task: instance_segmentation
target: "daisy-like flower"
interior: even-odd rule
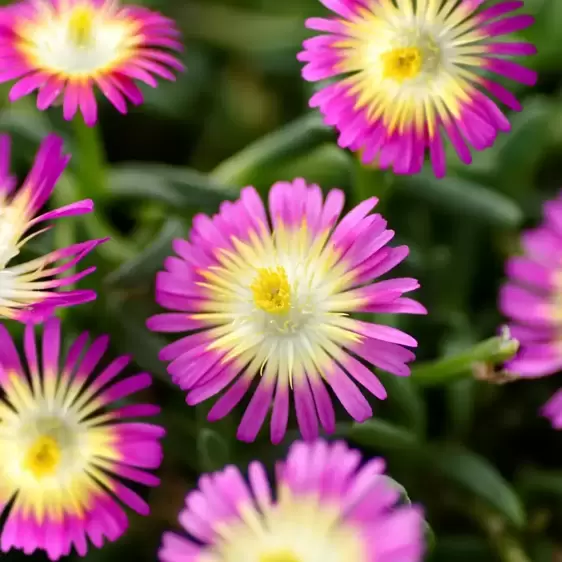
[[[512,336],[520,342],[520,349],[515,358],[506,364],[507,370],[520,376],[533,378],[551,375],[562,370],[562,265],[562,193],[558,198],[544,204],[544,223],[537,228],[524,233],[521,239],[524,255],[509,258],[506,265],[506,272],[509,279],[501,289],[499,302],[500,310],[512,320],[509,326]]]
[[[6,135],[0,135],[0,317],[24,321],[40,320],[51,313],[55,308],[80,304],[95,299],[96,293],[90,290],[74,290],[59,292],[54,290],[76,282],[96,269],[92,267],[66,277],[58,277],[74,266],[104,240],[93,240],[58,249],[45,255],[26,262],[15,263],[22,248],[29,240],[51,228],[47,226],[28,234],[35,226],[50,220],[73,215],[79,215],[92,212],[94,203],[90,200],[84,200],[38,215],[38,211],[45,205],[70,158],[62,152],[63,144],[61,139],[53,135],[48,136],[42,143],[30,172],[20,188],[16,188],[16,179],[10,173],[10,140]]]
[[[93,125],[97,119],[97,106],[94,94],[94,86],[98,87],[120,113],[127,113],[127,100],[135,105],[142,103],[143,96],[135,81],[139,81],[155,88],[157,84],[155,76],[170,80],[175,80],[173,70],[182,71],[184,66],[168,51],[179,51],[182,47],[177,38],[179,33],[173,21],[143,7],[121,5],[118,0],[21,0],[0,12],[0,51],[2,58],[1,82],[17,80],[9,95],[12,102],[38,89],[37,106],[42,111],[62,98],[64,119],[71,120],[79,109],[87,125]]]
[[[118,357],[97,374],[93,374],[108,346],[108,337],[101,336],[88,346],[88,334],[84,333],[71,344],[64,363],[59,359],[61,336],[60,321],[52,317],[45,324],[40,353],[37,349],[33,324],[25,326],[24,345],[26,364],[24,368],[8,331],[0,324],[0,383],[4,396],[0,403],[0,507],[8,513],[0,539],[1,550],[19,549],[28,555],[37,549],[45,551],[52,561],[68,555],[73,547],[80,556],[86,553],[89,539],[97,548],[106,540],[115,541],[127,528],[127,516],[119,502],[144,515],[150,511],[147,503],[123,482],[128,480],[147,486],[156,486],[160,481],[150,472],[161,464],[162,452],[159,440],[165,432],[160,426],[129,419],[155,415],[160,409],[150,404],[113,404],[149,386],[152,378],[144,373],[114,381],[129,361],[129,357]]]
[[[307,27],[324,33],[306,41],[298,59],[306,63],[302,77],[312,82],[343,75],[337,81],[321,89],[311,98],[310,105],[319,108],[326,122],[338,129],[340,146],[361,152],[363,163],[375,162],[381,169],[392,167],[396,174],[416,174],[422,169],[427,149],[436,177],[443,177],[446,167],[443,135],[449,138],[462,162],[471,163],[470,147],[480,151],[492,146],[499,131],[510,130],[509,121],[489,95],[514,111],[522,110],[520,104],[511,92],[488,76],[493,73],[530,86],[536,83],[536,73],[508,58],[535,53],[535,46],[525,42],[504,40],[502,36],[527,28],[534,21],[530,15],[510,15],[523,5],[523,1],[507,1],[493,4],[483,9],[486,0],[320,0],[336,17],[307,19]]]
[[[423,555],[423,516],[418,506],[397,506],[400,495],[395,485],[383,473],[386,464],[378,457],[360,467],[361,455],[341,442],[330,444],[321,441],[311,444],[293,443],[285,462],[278,464],[272,492],[263,464],[254,461],[249,467],[247,484],[237,467],[230,466],[218,473],[202,476],[198,489],[187,495],[185,508],[179,519],[190,538],[170,533],[165,534],[159,556],[161,562],[340,562],[420,562]]]
[[[394,234],[380,215],[370,213],[378,201],[374,197],[362,202],[337,223],[345,202],[341,190],[331,190],[324,201],[321,189],[298,178],[292,183],[278,182],[269,192],[269,217],[254,187],[243,188],[239,201],[222,203],[219,213],[212,218],[202,215],[194,217],[190,240],[174,240],[174,248],[178,256],[166,259],[165,270],[157,275],[156,296],[158,304],[175,312],[157,315],[148,320],[148,328],[162,332],[192,332],[161,350],[160,359],[172,361],[167,369],[179,387],[188,391],[187,404],[194,405],[230,387],[208,413],[211,421],[227,415],[245,395],[255,378],[260,381],[239,426],[238,437],[246,442],[254,440],[273,402],[271,440],[278,443],[285,435],[289,414],[291,393],[294,397],[295,413],[303,436],[308,439],[318,436],[318,419],[324,430],[331,433],[335,427],[334,409],[326,386],[330,387],[352,417],[361,422],[372,416],[372,409],[355,382],[382,400],[387,396],[382,385],[368,367],[369,363],[399,376],[408,376],[413,353],[401,346],[416,347],[416,340],[395,328],[350,318],[352,312],[391,313],[426,313],[420,304],[402,295],[419,287],[416,279],[404,278],[372,283],[407,257],[408,247],[387,247]]]

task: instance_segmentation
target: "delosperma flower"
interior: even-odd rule
[[[99,548],[105,540],[115,541],[127,529],[127,516],[120,503],[145,516],[149,510],[147,503],[126,484],[126,480],[148,486],[156,486],[160,481],[150,472],[161,464],[162,453],[160,440],[165,430],[156,425],[131,419],[155,415],[160,409],[150,404],[114,404],[151,385],[151,377],[147,374],[132,375],[116,382],[116,378],[129,362],[129,357],[119,357],[96,373],[98,365],[108,346],[108,337],[101,336],[88,346],[88,334],[84,333],[72,343],[64,361],[60,361],[61,332],[59,319],[49,318],[44,327],[42,345],[37,349],[33,324],[26,325],[23,344],[26,361],[23,365],[8,331],[0,324],[0,383],[4,396],[0,402],[0,505],[8,513],[0,539],[2,552],[15,548],[29,554],[37,549],[45,551],[51,560],[56,560],[73,550],[85,556],[89,541]]]
[[[402,295],[419,287],[416,279],[402,278],[373,282],[404,260],[408,253],[407,246],[392,248],[387,245],[394,235],[380,215],[370,213],[378,201],[373,197],[361,203],[337,222],[344,205],[344,193],[334,188],[324,200],[321,189],[298,178],[293,183],[279,182],[270,189],[268,214],[254,187],[244,188],[238,201],[223,203],[217,216],[198,215],[194,219],[189,241],[174,240],[175,257],[167,258],[164,271],[157,274],[156,302],[172,311],[149,318],[148,328],[162,332],[191,332],[163,349],[159,358],[171,362],[167,369],[176,383],[187,392],[187,404],[194,405],[228,388],[208,413],[211,421],[227,415],[242,399],[255,379],[260,381],[239,426],[238,437],[246,441],[254,440],[272,404],[271,440],[278,443],[286,433],[292,395],[299,428],[307,440],[318,436],[318,420],[327,433],[335,429],[335,416],[328,386],[354,419],[361,422],[372,416],[371,406],[358,387],[356,381],[378,398],[385,399],[385,389],[367,365],[372,365],[402,377],[411,373],[407,365],[415,355],[404,347],[416,347],[416,340],[395,328],[351,318],[353,312],[425,314],[425,307]]]
[[[298,58],[305,63],[302,77],[313,82],[336,77],[336,81],[320,89],[310,100],[310,106],[319,108],[326,122],[338,129],[340,146],[361,152],[363,163],[375,162],[382,170],[391,167],[396,174],[414,174],[421,171],[428,150],[435,176],[441,177],[445,175],[446,161],[443,135],[449,139],[462,162],[469,164],[472,158],[470,149],[483,150],[493,145],[499,132],[510,130],[509,121],[490,95],[510,109],[520,111],[521,105],[509,90],[489,77],[491,73],[531,86],[536,83],[536,73],[510,59],[515,56],[535,54],[535,46],[518,40],[506,41],[502,36],[524,29],[533,23],[531,15],[511,13],[523,6],[523,1],[508,1],[486,5],[483,0],[319,0],[336,15],[331,18],[309,18],[306,27],[323,33],[307,40]]]
[[[506,368],[511,372],[521,377],[540,377],[550,375],[562,370],[562,320],[560,305],[562,294],[561,275],[562,265],[562,194],[557,199],[547,202],[544,206],[545,219],[543,224],[537,228],[524,233],[521,238],[524,255],[509,258],[506,265],[506,271],[509,279],[502,288],[500,294],[500,310],[512,320],[509,326],[512,336],[520,342],[520,349],[515,358],[506,364]]]
[[[544,222],[539,227],[524,233],[521,238],[523,255],[510,258],[505,266],[509,279],[502,288],[500,294],[500,310],[511,319],[510,329],[512,336],[521,342],[517,356],[506,364],[506,369],[516,377],[534,378],[552,375],[562,370],[562,318],[560,305],[562,298],[562,193],[556,198],[544,204]],[[554,427],[562,430],[562,391],[558,391],[542,409],[542,414],[551,420]]]
[[[76,305],[96,299],[96,292],[89,290],[58,291],[67,285],[71,285],[96,269],[92,267],[65,277],[61,277],[104,240],[92,240],[57,249],[45,255],[14,264],[21,250],[29,240],[52,227],[47,226],[29,233],[35,227],[48,220],[93,212],[92,200],[83,200],[38,215],[39,210],[46,204],[70,158],[62,152],[62,140],[54,135],[48,136],[42,143],[30,172],[18,190],[16,180],[10,173],[10,140],[6,135],[0,135],[0,317],[23,321],[40,320],[51,313],[55,308]]]
[[[186,498],[186,506],[179,519],[188,537],[166,532],[159,555],[161,562],[417,562],[423,560],[424,542],[424,526],[421,508],[411,505],[397,505],[401,495],[390,479],[384,476],[385,462],[379,458],[372,459],[360,467],[361,455],[341,442],[330,444],[321,441],[311,444],[293,443],[285,462],[278,464],[274,484],[270,486],[264,467],[259,461],[250,464],[247,483],[237,467],[230,466],[219,472],[201,477],[198,489],[189,493]]]
[[[168,51],[179,51],[182,47],[177,38],[179,33],[173,21],[144,7],[123,5],[117,0],[21,0],[0,12],[0,50],[2,58],[0,83],[17,79],[9,94],[10,100],[14,101],[37,90],[37,107],[42,111],[61,99],[64,119],[71,120],[79,109],[87,125],[93,125],[97,120],[97,105],[93,90],[96,86],[121,113],[127,113],[127,102],[137,105],[143,102],[143,96],[135,81],[140,81],[152,87],[157,87],[156,77],[175,80],[173,70],[182,71],[184,66]]]

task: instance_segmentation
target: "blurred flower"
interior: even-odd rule
[[[160,409],[150,404],[135,404],[112,407],[111,404],[149,386],[152,378],[147,374],[140,374],[112,383],[129,361],[128,357],[118,357],[98,375],[91,375],[108,347],[108,337],[100,337],[87,349],[88,333],[81,334],[70,347],[63,368],[59,360],[61,332],[59,319],[51,318],[45,324],[41,350],[42,362],[38,358],[33,324],[26,325],[24,343],[27,368],[23,367],[7,329],[0,325],[0,385],[5,395],[0,405],[0,505],[9,511],[0,540],[2,551],[21,548],[27,555],[38,549],[46,551],[51,561],[67,555],[73,546],[80,555],[86,554],[88,538],[97,547],[102,547],[104,537],[112,542],[122,535],[128,525],[126,513],[116,499],[145,516],[150,509],[141,497],[123,483],[123,479],[153,487],[160,482],[149,471],[160,466],[162,454],[159,438],[165,433],[161,427],[146,423],[123,421],[132,418],[155,415]]]
[[[198,490],[191,492],[186,498],[186,507],[180,516],[180,522],[191,537],[185,538],[169,532],[164,535],[159,557],[162,562],[259,560],[265,562],[309,562],[323,560],[351,560],[355,562],[415,562],[423,560],[423,517],[419,507],[409,505],[397,506],[400,493],[383,474],[385,464],[381,458],[372,459],[360,468],[361,456],[341,442],[330,445],[321,441],[313,444],[297,443],[292,445],[286,461],[277,466],[275,486],[272,493],[264,467],[257,461],[249,466],[248,485],[237,468],[232,465],[217,473],[202,476]]]
[[[293,183],[277,182],[269,192],[269,218],[254,187],[243,188],[239,201],[223,203],[219,213],[211,218],[200,214],[194,218],[190,241],[174,240],[174,248],[179,257],[169,257],[165,263],[166,271],[157,275],[156,299],[161,306],[178,312],[157,315],[148,320],[148,328],[162,332],[195,332],[162,349],[161,360],[173,360],[167,369],[178,385],[188,391],[187,402],[192,406],[218,393],[235,381],[209,412],[210,421],[225,417],[240,401],[256,377],[260,381],[241,422],[237,435],[242,441],[254,440],[273,401],[271,440],[276,443],[284,437],[288,421],[290,393],[294,393],[296,415],[302,435],[308,439],[318,436],[318,418],[325,431],[334,432],[336,415],[325,385],[329,386],[352,417],[360,422],[372,416],[371,407],[356,385],[355,380],[380,399],[387,397],[383,386],[365,363],[405,377],[414,354],[401,346],[417,346],[415,339],[397,329],[349,318],[351,312],[426,314],[425,308],[402,294],[420,287],[416,279],[404,278],[372,283],[374,279],[388,272],[408,255],[408,247],[389,248],[387,244],[394,236],[380,215],[369,214],[378,201],[373,197],[360,204],[336,224],[344,205],[344,194],[339,190],[330,191],[324,202],[320,188],[297,178]]]
[[[509,108],[518,111],[522,108],[511,92],[482,73],[491,72],[527,85],[535,85],[536,73],[504,57],[535,54],[535,46],[524,42],[506,42],[496,38],[528,27],[534,21],[530,15],[503,16],[523,6],[523,1],[503,2],[479,11],[484,0],[445,1],[441,0],[400,0],[396,3],[390,0],[319,0],[336,14],[335,18],[309,18],[306,27],[325,33],[303,42],[304,50],[297,57],[306,63],[302,74],[306,80],[317,81],[341,75],[346,76],[320,90],[311,98],[310,105],[319,108],[328,124],[339,129],[339,145],[360,152],[364,163],[375,161],[383,169],[390,167],[398,174],[414,174],[420,172],[428,149],[435,176],[445,176],[446,160],[442,132],[449,138],[461,160],[467,164],[471,162],[470,146],[479,151],[492,146],[499,131],[509,131],[510,125],[504,114],[488,96],[487,91]]]
[[[38,211],[45,205],[70,158],[62,153],[62,140],[54,135],[48,136],[42,143],[30,172],[20,189],[16,191],[16,179],[10,175],[10,140],[6,135],[0,135],[0,317],[23,321],[40,320],[53,312],[54,308],[76,305],[96,299],[96,292],[89,290],[75,290],[59,292],[51,290],[72,284],[96,269],[92,267],[64,278],[55,278],[70,269],[104,240],[95,240],[74,244],[29,261],[8,266],[32,238],[53,227],[49,226],[23,237],[31,228],[47,220],[93,212],[92,200],[83,200],[36,216]]]
[[[550,420],[554,428],[558,429],[562,429],[562,389],[556,392],[552,397],[545,405],[542,410],[542,414]]]
[[[509,279],[501,289],[499,303],[501,311],[513,321],[510,325],[511,336],[520,341],[520,349],[515,358],[506,364],[506,369],[522,377],[540,377],[553,374],[562,369],[562,274],[562,193],[557,199],[547,202],[544,206],[545,223],[537,228],[523,233],[521,240],[525,255],[510,258],[506,263],[506,272]]]
[[[71,120],[79,108],[87,125],[93,125],[97,120],[97,106],[93,91],[96,85],[120,113],[127,113],[127,100],[136,105],[142,103],[143,97],[135,79],[154,87],[158,84],[154,76],[170,80],[176,79],[171,69],[182,71],[184,66],[164,49],[179,51],[182,47],[177,38],[179,33],[173,21],[143,7],[121,6],[119,0],[23,0],[0,12],[0,48],[3,59],[3,68],[0,72],[0,83],[17,79],[8,96],[12,102],[38,89],[37,107],[43,111],[62,97],[64,119]]]

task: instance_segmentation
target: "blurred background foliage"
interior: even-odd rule
[[[306,105],[313,87],[301,80],[296,54],[307,35],[303,19],[326,12],[317,0],[146,0],[145,4],[175,19],[184,34],[187,71],[175,82],[145,89],[146,103],[122,117],[103,100],[100,129],[88,130],[79,121],[64,123],[59,108],[40,114],[28,98],[10,106],[6,86],[0,89],[0,130],[13,135],[14,165],[20,177],[26,172],[41,139],[51,130],[63,135],[74,158],[54,197],[56,205],[87,197],[95,199],[96,215],[60,221],[53,233],[38,239],[27,251],[36,252],[89,237],[113,236],[89,261],[99,266],[97,272],[80,284],[98,289],[98,302],[64,312],[67,342],[83,329],[112,335],[112,354],[133,353],[137,368],[154,373],[155,384],[147,397],[164,406],[161,421],[168,428],[161,486],[147,493],[153,509],[150,518],[132,517],[130,531],[116,543],[88,554],[87,561],[154,560],[162,530],[175,526],[183,498],[201,473],[233,462],[243,467],[254,457],[271,466],[296,436],[294,429],[279,448],[269,445],[267,431],[252,446],[235,441],[236,414],[212,426],[205,421],[207,405],[188,409],[182,392],[173,386],[156,354],[166,340],[145,330],[145,318],[158,310],[153,301],[153,282],[174,237],[187,236],[195,212],[215,213],[222,199],[235,197],[240,186],[252,184],[264,193],[273,181],[301,176],[326,187],[343,187],[352,202],[376,193],[398,243],[408,243],[412,253],[398,273],[419,278],[423,287],[417,296],[430,310],[427,318],[385,318],[418,338],[418,370],[408,381],[380,373],[390,393],[387,402],[375,404],[376,419],[356,428],[342,416],[338,434],[361,448],[367,456],[382,455],[388,459],[391,475],[407,488],[411,500],[425,504],[434,539],[427,561],[551,562],[562,559],[562,433],[555,433],[537,411],[560,384],[560,378],[500,385],[478,380],[471,365],[475,355],[464,351],[496,334],[502,321],[495,305],[506,256],[518,250],[519,230],[538,222],[542,201],[555,193],[562,181],[562,0],[525,0],[525,10],[536,15],[536,25],[523,35],[538,46],[539,54],[526,62],[541,72],[538,87],[529,90],[512,85],[525,104],[523,113],[512,115],[513,131],[500,138],[493,149],[474,155],[474,163],[466,168],[450,153],[448,178],[438,181],[429,174],[393,179],[370,168],[360,168],[354,156],[337,148],[334,135]],[[429,362],[443,356],[454,357],[443,371]],[[24,555],[9,553],[7,561],[23,559]]]

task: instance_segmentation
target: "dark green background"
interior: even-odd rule
[[[272,181],[302,176],[325,187],[341,186],[353,202],[376,193],[398,243],[408,243],[412,253],[398,273],[419,278],[423,287],[416,296],[430,309],[427,317],[386,319],[413,334],[419,341],[418,358],[425,361],[464,350],[494,335],[502,321],[495,305],[506,256],[518,250],[518,231],[539,221],[542,202],[562,186],[562,0],[525,0],[526,10],[536,15],[538,23],[523,35],[538,45],[539,55],[528,61],[540,74],[539,85],[531,90],[510,84],[524,101],[524,112],[511,116],[513,133],[501,136],[493,149],[474,155],[474,163],[467,168],[451,156],[447,178],[438,182],[426,173],[414,178],[392,178],[358,166],[354,156],[337,148],[333,136],[306,107],[313,87],[301,80],[296,55],[305,36],[304,18],[326,12],[317,0],[154,0],[146,4],[176,19],[184,34],[186,74],[153,90],[146,88],[146,103],[123,117],[102,101],[100,130],[88,132],[79,122],[64,124],[59,107],[39,114],[30,98],[9,106],[6,87],[0,88],[0,130],[13,135],[15,168],[23,176],[43,136],[53,130],[63,135],[73,156],[71,167],[55,194],[56,205],[89,196],[96,201],[96,217],[61,220],[53,235],[45,236],[26,250],[30,254],[90,237],[113,235],[114,239],[89,258],[99,269],[79,285],[99,290],[98,302],[64,312],[66,343],[83,328],[112,335],[112,354],[133,353],[139,368],[154,373],[155,384],[148,397],[163,406],[161,421],[167,428],[161,486],[148,494],[153,514],[148,518],[132,517],[129,532],[115,544],[88,554],[87,561],[154,560],[162,530],[174,526],[186,492],[195,484],[198,474],[234,462],[243,466],[256,457],[269,464],[284,454],[295,432],[279,447],[270,446],[266,431],[254,445],[239,444],[233,437],[239,412],[224,422],[210,425],[205,422],[205,407],[187,408],[182,392],[173,387],[156,355],[166,338],[146,332],[144,320],[158,309],[153,303],[153,281],[174,237],[187,235],[195,212],[213,213],[222,199],[235,196],[238,187],[252,183],[265,193]],[[341,415],[340,433],[372,456],[382,454],[389,460],[390,473],[407,488],[411,500],[425,503],[436,541],[428,561],[551,562],[562,555],[562,438],[537,411],[560,384],[561,378],[497,385],[475,381],[468,370],[450,381],[401,380],[382,374],[390,395],[385,404],[375,404],[376,420],[357,430]],[[11,562],[24,556],[11,553],[3,559]],[[17,338],[22,331],[10,324]]]

